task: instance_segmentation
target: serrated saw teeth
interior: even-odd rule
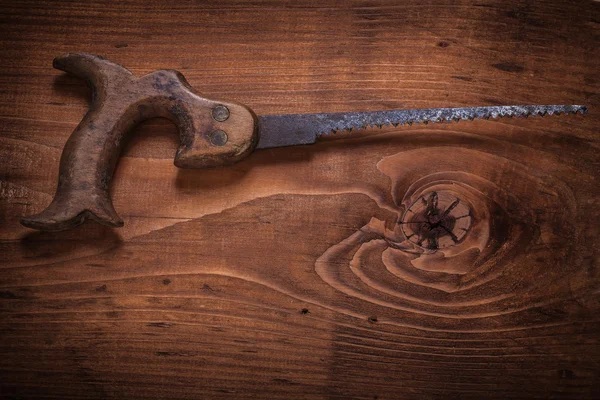
[[[319,136],[342,131],[352,131],[391,125],[395,127],[407,125],[411,127],[413,123],[429,123],[448,122],[464,120],[485,119],[505,117],[522,117],[567,114],[585,114],[587,107],[580,105],[513,105],[511,106],[493,106],[454,108],[440,108],[393,110],[362,112],[342,112],[334,113],[269,115],[259,117],[260,139],[257,148],[269,148],[293,145],[314,143]]]
[[[342,130],[348,131],[387,126],[390,125],[395,127],[407,125],[446,122],[457,122],[461,120],[494,119],[505,117],[521,117],[554,115],[574,113],[586,113],[586,107],[577,105],[543,105],[539,106],[502,106],[458,108],[418,109],[383,111],[351,113],[337,113],[320,115],[320,123],[334,122],[336,126],[330,131],[334,132]],[[351,126],[344,126],[344,123],[351,123]]]

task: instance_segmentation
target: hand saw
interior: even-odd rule
[[[587,107],[579,105],[536,105],[414,109],[306,114],[292,114],[256,116],[251,109],[241,104],[204,98],[194,91],[181,73],[173,70],[159,70],[138,78],[125,68],[102,57],[88,54],[69,54],[55,58],[53,67],[85,79],[92,86],[93,98],[90,109],[67,141],[60,160],[58,185],[53,201],[42,213],[21,219],[22,224],[31,228],[47,231],[59,231],[75,227],[88,219],[113,227],[123,226],[123,222],[114,209],[108,191],[110,181],[126,136],[135,125],[148,118],[165,117],[174,122],[179,130],[180,144],[175,157],[175,166],[183,168],[200,168],[227,165],[241,160],[257,149],[313,144],[319,136],[338,131],[388,125],[454,121],[479,118],[518,117],[533,115],[585,113]]]

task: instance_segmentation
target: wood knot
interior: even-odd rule
[[[467,203],[448,191],[435,191],[425,194],[412,203],[405,213],[402,219],[402,230],[408,240],[420,247],[433,251],[456,245],[463,241],[471,226],[471,209]]]

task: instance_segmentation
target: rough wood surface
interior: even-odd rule
[[[313,398],[402,399],[441,398],[600,398],[600,276],[598,270],[599,55],[600,3],[589,1],[408,1],[203,1],[55,1],[23,1],[1,5],[0,122],[0,396],[7,398]],[[119,231],[89,223],[63,233],[37,233],[20,226],[19,217],[41,211],[54,195],[61,150],[89,106],[90,92],[83,82],[52,69],[51,59],[68,51],[100,54],[142,75],[161,68],[180,70],[194,88],[208,97],[242,102],[260,114],[536,103],[589,105],[587,115],[405,127],[332,138],[314,146],[259,151],[235,166],[202,171],[177,170],[172,161],[178,142],[174,124],[154,119],[137,129],[118,165],[111,189],[115,206],[127,224]],[[459,206],[472,211],[464,236],[433,253],[410,252],[397,244],[407,235],[405,210],[433,209],[435,191],[440,210],[461,199],[443,225],[458,235]]]

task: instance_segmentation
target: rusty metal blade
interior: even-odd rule
[[[493,106],[458,108],[439,108],[395,110],[364,112],[347,112],[312,114],[288,114],[259,116],[259,142],[256,149],[262,149],[315,143],[319,136],[342,130],[351,130],[390,125],[400,125],[416,123],[443,122],[504,117],[525,117],[529,116],[577,113],[584,114],[587,110],[586,106],[578,105],[513,105],[509,106]]]

